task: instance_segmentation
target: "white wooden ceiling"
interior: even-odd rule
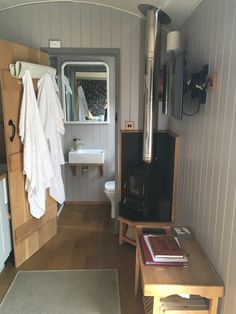
[[[110,7],[129,12],[129,13],[141,16],[141,14],[137,8],[139,4],[149,4],[162,9],[166,14],[168,14],[172,21],[170,28],[172,29],[180,27],[184,21],[193,11],[199,4],[203,0],[88,0],[84,1],[78,0],[66,0],[68,2],[73,1],[71,2],[91,3]],[[54,2],[58,1],[58,0],[0,0],[0,11],[3,10],[9,9],[13,7],[25,5],[33,3]],[[65,0],[60,0],[61,2],[65,2]]]

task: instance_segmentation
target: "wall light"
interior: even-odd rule
[[[166,51],[170,53],[175,53],[180,51],[180,32],[178,31],[172,31],[167,34],[167,42]]]

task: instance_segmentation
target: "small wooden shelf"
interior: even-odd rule
[[[68,163],[69,167],[70,166],[73,176],[76,176],[76,168],[79,167],[84,167],[82,166],[91,167],[97,167],[99,168],[99,172],[101,177],[103,176],[103,166],[104,164],[87,163],[86,164],[84,163]]]
[[[192,295],[190,299],[184,299],[177,295],[172,295],[172,296],[165,298],[161,299],[160,302],[160,313],[171,314],[179,313],[180,314],[209,314],[209,300],[206,299],[199,296],[193,296]],[[143,299],[145,314],[152,314],[153,312],[153,297],[150,297],[144,296]]]

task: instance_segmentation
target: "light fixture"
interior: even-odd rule
[[[167,34],[167,42],[166,51],[172,53],[176,53],[180,51],[180,32],[178,31],[172,31]]]

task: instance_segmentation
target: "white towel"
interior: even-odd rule
[[[72,95],[73,93],[68,79],[65,75],[64,78],[64,82],[65,92],[66,96],[68,94]]]
[[[65,200],[65,195],[64,186],[61,173],[61,165],[65,164],[63,151],[62,146],[62,141],[61,136],[65,133],[64,123],[63,119],[64,117],[61,105],[56,91],[54,79],[48,74],[44,74],[38,82],[38,102],[41,120],[45,132],[46,138],[48,141],[49,148],[55,174],[55,177],[51,179],[51,184],[49,191],[50,195],[59,203],[62,204]]]
[[[89,111],[85,95],[82,86],[79,86],[77,91],[78,93],[77,100],[74,107],[74,115],[76,122],[77,120],[81,122],[87,121],[86,118],[89,114]]]
[[[28,199],[32,216],[39,218],[45,213],[46,207],[46,190],[50,185],[50,180],[54,177],[54,173],[50,156],[47,143],[41,121],[31,76],[30,72],[27,69],[22,79],[23,83],[23,94],[21,106],[19,126],[19,135],[24,146],[23,151],[23,171],[26,176],[25,188],[28,193]]]

